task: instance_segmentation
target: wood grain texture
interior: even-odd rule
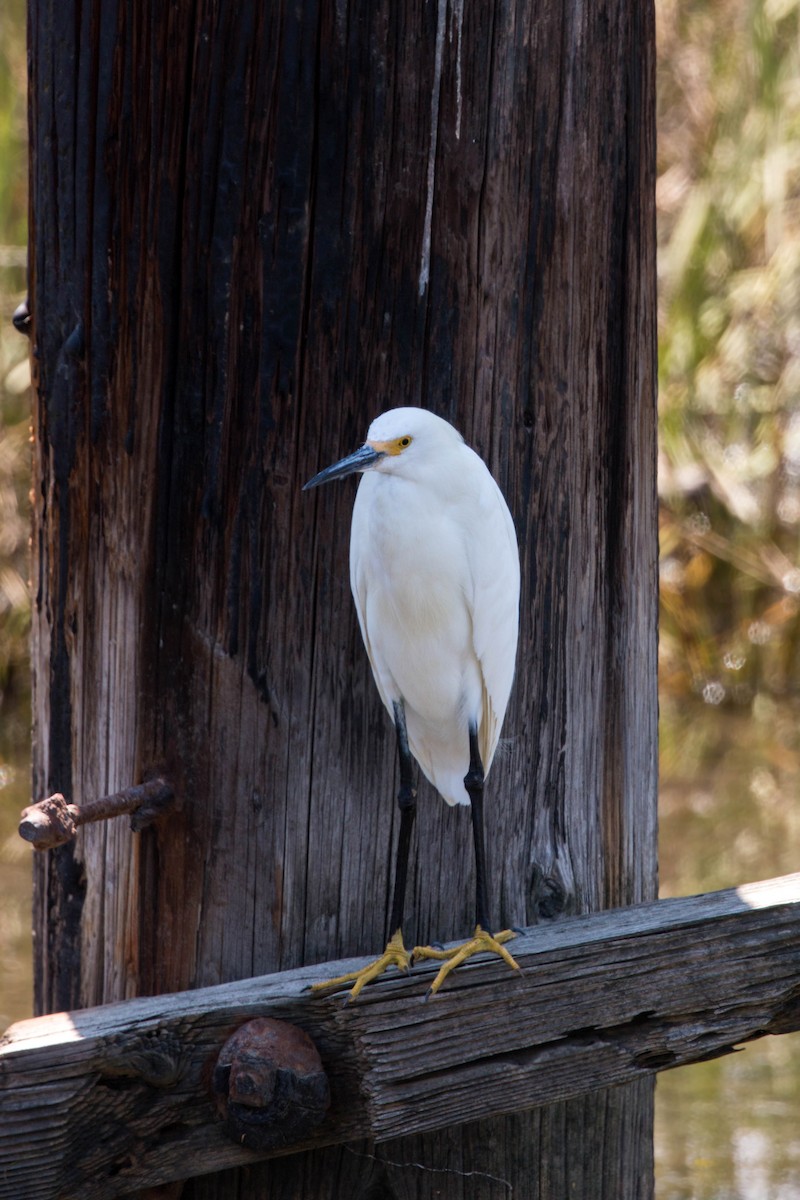
[[[193,1175],[259,1158],[226,1139],[210,1098],[210,1071],[230,1031],[259,1014],[302,1024],[322,1054],[334,1098],[330,1116],[306,1147],[370,1137],[378,1161],[392,1160],[393,1151],[379,1144],[497,1116],[520,1119],[523,1110],[570,1100],[588,1105],[596,1090],[647,1078],[654,1072],[731,1052],[741,1042],[800,1029],[800,874],[704,896],[669,900],[577,918],[529,930],[513,944],[524,973],[512,978],[500,963],[476,963],[459,973],[443,994],[427,1004],[423,998],[436,967],[426,963],[405,979],[387,977],[344,1008],[340,996],[311,997],[307,984],[361,964],[352,960],[150,999],[140,999],[18,1023],[0,1044],[0,1200],[109,1197],[184,1177],[189,1161]]]
[[[490,901],[497,923],[527,924],[655,896],[656,694],[655,326],[653,12],[649,0],[604,0],[603,4],[374,2],[162,5],[146,0],[33,0],[29,7],[31,71],[31,284],[35,370],[35,797],[61,791],[77,803],[134,784],[151,768],[167,770],[179,797],[177,811],[137,837],[118,822],[92,828],[36,864],[37,1011],[203,986],[374,950],[383,945],[391,885],[388,848],[395,823],[393,743],[360,642],[346,583],[350,488],[302,496],[301,482],[361,441],[370,419],[386,406],[423,403],[456,423],[487,461],[507,495],[520,537],[523,589],[520,664],[505,735],[488,787]],[[395,1156],[474,1173],[476,1198],[508,1192],[560,1199],[581,1188],[589,1165],[574,1149],[587,1130],[607,1147],[608,1179],[592,1176],[593,1199],[649,1196],[648,1083],[631,1090],[399,1145]],[[422,792],[409,886],[409,940],[457,937],[470,927],[473,888],[468,813],[450,811],[427,788]],[[429,1196],[430,1179],[413,1169],[384,1179],[372,1160],[337,1150],[186,1187],[191,1196]],[[462,1194],[463,1177],[436,1176],[443,1197]]]

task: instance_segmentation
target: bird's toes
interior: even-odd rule
[[[514,928],[510,928],[496,933],[493,935],[488,935],[492,940],[498,943],[504,943],[514,939],[517,936],[523,933],[523,930]]]
[[[449,958],[454,951],[445,950],[440,943],[434,943],[430,945],[420,946],[415,946],[411,953],[411,963],[415,964],[420,961],[428,959],[443,960]]]

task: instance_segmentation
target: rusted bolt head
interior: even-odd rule
[[[53,848],[70,841],[75,835],[77,829],[75,818],[77,811],[76,807],[68,803],[62,794],[57,793],[25,809],[21,813],[19,829],[20,836],[33,844],[35,848],[41,850]]]
[[[223,1119],[225,1132],[235,1141],[255,1150],[279,1149],[302,1141],[322,1123],[330,1104],[329,1084],[318,1053],[311,1039],[303,1030],[289,1023],[269,1018],[257,1018],[240,1027],[222,1047],[213,1075],[213,1089],[216,1106]]]
[[[15,328],[21,333],[30,336],[31,328],[31,317],[28,298],[19,304],[12,315],[12,322]]]

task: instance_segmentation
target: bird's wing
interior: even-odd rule
[[[520,579],[519,556],[513,520],[500,490],[487,469],[480,487],[475,527],[465,530],[465,543],[472,585],[473,646],[481,668],[483,687],[483,709],[479,735],[479,744],[484,767],[487,773],[495,752],[513,681],[518,636]]]
[[[370,485],[372,481],[369,476],[364,476],[360,482],[353,509],[350,546],[350,581],[353,598],[363,642],[368,656],[374,679],[383,703],[394,720],[393,703],[396,698],[388,690],[385,665],[377,660],[371,641],[367,617],[368,608],[369,540],[366,531],[368,519]]]

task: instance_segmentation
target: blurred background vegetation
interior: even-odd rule
[[[658,235],[659,239],[661,631],[661,870],[663,895],[709,890],[799,869],[800,811],[796,798],[800,773],[800,53],[800,0],[657,0],[659,65]],[[0,1028],[30,1011],[30,867],[27,848],[15,835],[15,818],[28,793],[29,703],[27,655],[30,455],[27,344],[7,319],[25,294],[26,197],[24,0],[3,0],[0,17],[0,875]],[[800,1200],[800,1045],[797,1036],[764,1040],[729,1058],[659,1076],[656,1141],[658,1200]]]
[[[659,459],[661,566],[660,680],[660,851],[662,896],[710,890],[800,869],[800,385],[800,3],[796,0],[656,0],[658,21]],[[657,1089],[656,1154],[658,1200],[800,1200],[800,1035],[764,1039],[735,1056],[659,1076]]]
[[[18,808],[29,803],[30,707],[28,637],[30,626],[28,567],[30,528],[30,415],[28,341],[14,329],[9,318],[26,293],[27,181],[25,0],[1,0],[0,5],[0,882],[0,1029],[31,1010],[31,980],[30,853],[15,833]]]
[[[9,315],[25,295],[27,218],[26,110],[25,105],[26,67],[22,0],[14,0],[0,9],[0,297],[2,301],[0,328],[0,385],[2,392],[0,455],[0,691],[4,722],[19,715],[19,698],[27,689],[27,637],[29,622],[27,550],[29,538],[28,497],[30,486],[28,345],[9,322]]]
[[[742,882],[758,869],[771,876],[798,868],[800,809],[795,801],[800,769],[800,344],[800,54],[797,0],[659,0],[658,208],[660,341],[661,638],[662,874],[665,891],[683,893]]]

